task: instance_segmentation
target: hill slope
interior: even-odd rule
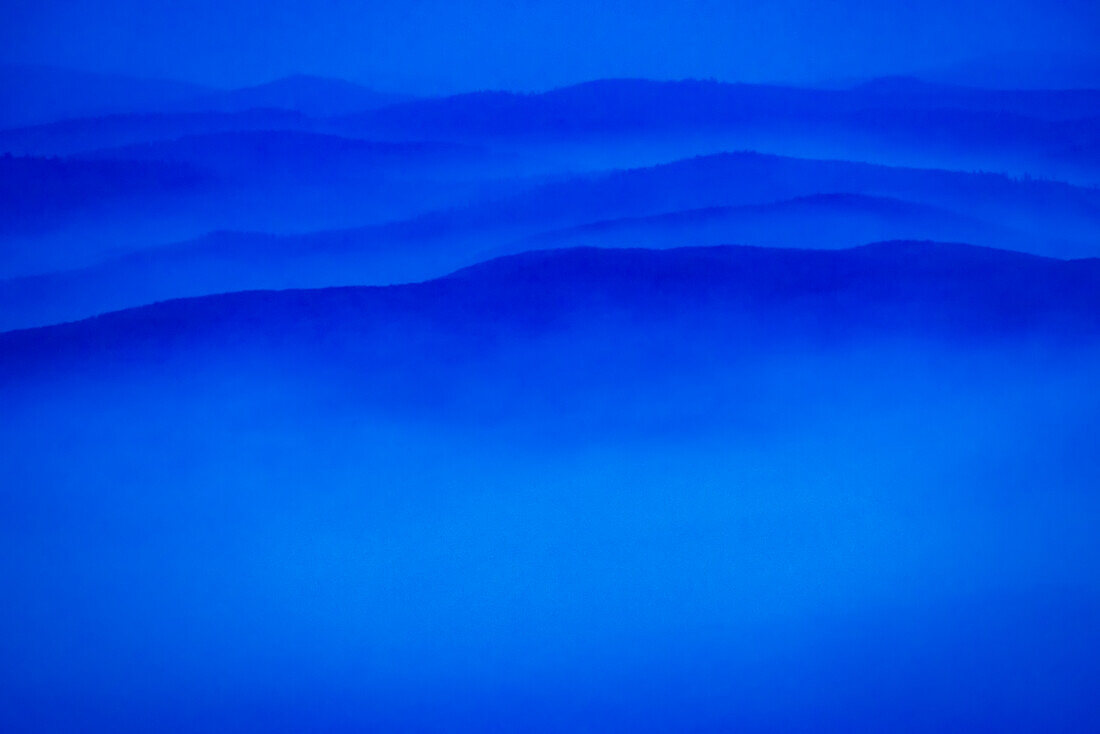
[[[360,348],[372,331],[391,327],[395,321],[415,323],[420,328],[481,332],[536,333],[568,324],[581,324],[594,313],[613,312],[651,320],[687,315],[727,326],[737,324],[821,338],[866,333],[947,337],[1020,335],[1095,338],[1100,328],[1100,260],[1064,261],[964,245],[895,242],[831,251],[729,247],[646,250],[575,249],[531,252],[489,261],[425,283],[401,286],[246,292],[164,302],[65,325],[5,333],[0,340],[8,369],[30,359],[109,354],[113,349],[182,344],[195,339],[277,340],[323,338],[348,349]]]

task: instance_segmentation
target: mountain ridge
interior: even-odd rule
[[[355,351],[360,340],[406,323],[413,334],[420,328],[481,336],[491,333],[539,334],[565,323],[578,323],[616,313],[633,318],[666,320],[683,314],[727,324],[758,323],[766,332],[772,322],[793,333],[828,335],[889,333],[934,336],[1069,338],[1095,342],[1100,330],[1100,259],[1064,260],[961,244],[901,241],[880,243],[833,251],[728,246],[667,250],[578,248],[525,252],[463,268],[443,277],[415,284],[251,291],[164,301],[63,324],[0,333],[0,349],[10,370],[22,362],[53,356],[108,354],[119,349],[209,338],[240,344],[255,338],[283,343],[317,339]]]

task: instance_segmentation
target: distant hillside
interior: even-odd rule
[[[317,127],[315,122],[296,112],[264,109],[241,112],[164,113],[126,114],[79,118],[47,124],[0,130],[0,151],[21,155],[68,155],[108,148],[175,139],[183,136],[235,132],[274,130],[308,131]]]
[[[235,351],[251,343],[310,349],[320,347],[345,359],[370,359],[387,350],[432,349],[417,333],[446,335],[445,339],[520,339],[615,316],[665,322],[683,317],[718,329],[781,339],[846,340],[861,335],[981,339],[1015,337],[1100,340],[1100,260],[1063,261],[964,245],[898,242],[833,251],[727,247],[655,251],[582,249],[531,252],[490,261],[423,284],[387,287],[248,292],[166,302],[65,325],[7,333],[0,337],[5,372],[39,369],[44,361],[65,369],[84,360],[194,349],[217,344]],[[396,327],[405,332],[399,344],[386,342],[385,334]]]
[[[91,73],[37,65],[0,65],[0,128],[44,124],[72,118],[122,114],[167,114],[247,111],[257,109],[278,109],[313,116],[343,115],[363,112],[411,99],[408,95],[381,93],[345,80],[305,75],[294,75],[259,84],[233,89],[215,89],[185,82]]]
[[[939,112],[947,124],[953,123],[952,110],[964,121],[982,113],[1000,114],[1000,119],[1027,118],[1018,124],[1046,131],[1039,121],[1071,120],[1094,116],[1100,105],[1100,90],[1006,91],[928,84],[914,80],[893,78],[864,83],[849,89],[824,89],[692,80],[654,81],[639,79],[608,79],[584,83],[535,94],[482,92],[408,102],[341,120],[348,128],[476,135],[578,134],[603,132],[744,127],[771,122],[789,125],[847,125],[851,115],[875,109]],[[903,129],[901,119],[891,129]]]
[[[505,186],[493,182],[509,166],[509,160],[472,145],[424,142],[394,143],[364,141],[303,131],[263,129],[184,136],[169,140],[101,149],[64,158],[15,156],[0,157],[0,168],[8,167],[8,198],[0,207],[0,231],[20,234],[20,240],[0,243],[0,271],[7,277],[89,264],[107,254],[194,237],[210,231],[231,229],[288,233],[356,226],[406,217],[448,205],[462,204],[477,196]],[[145,186],[130,186],[126,182],[141,170],[190,171],[190,177],[177,185],[158,179]],[[118,170],[117,182],[106,172]]]
[[[196,110],[233,112],[262,108],[290,110],[317,117],[352,114],[411,100],[412,96],[381,93],[348,81],[305,75],[294,75],[257,85],[206,94],[188,101],[187,106]]]
[[[484,160],[487,156],[484,150],[470,145],[424,142],[394,143],[376,142],[294,130],[258,130],[241,132],[226,132],[187,136],[177,139],[103,149],[81,155],[82,159],[168,161],[192,164],[212,170],[245,178],[263,177],[275,175],[324,177],[332,181],[353,177],[368,177],[383,169],[404,173]]]
[[[661,248],[735,243],[779,247],[797,243],[802,247],[819,249],[846,248],[854,244],[894,238],[900,239],[958,241],[981,245],[1024,250],[1036,244],[1034,239],[1010,229],[958,214],[946,209],[880,196],[837,193],[807,196],[769,204],[695,209],[651,216],[607,220],[540,234],[510,246],[512,250],[578,246]]]
[[[184,164],[159,161],[120,161],[116,160],[80,161],[67,159],[0,156],[0,235],[36,230],[55,225],[58,219],[64,219],[120,204],[139,207],[160,197],[190,196],[201,191],[213,182],[203,170]]]
[[[1019,180],[995,174],[885,166],[839,160],[816,160],[743,152],[695,157],[657,166],[583,176],[552,183],[493,202],[434,216],[434,225],[441,229],[449,227],[509,227],[517,229],[536,223],[543,231],[601,220],[643,216],[710,207],[756,205],[828,193],[846,193],[899,199],[954,211],[1019,229],[1033,236],[1034,252],[1064,256],[1095,255],[1094,240],[1100,232],[1100,190],[1054,182]],[[1045,249],[1056,242],[1064,243],[1056,250]]]
[[[668,143],[680,136],[720,136],[738,147],[794,154],[826,155],[907,164],[1020,171],[1093,183],[1100,178],[1096,162],[1063,154],[1067,147],[1097,140],[1100,124],[1094,119],[1100,106],[1100,91],[1009,91],[968,89],[887,79],[849,89],[820,89],[694,81],[601,80],[536,94],[479,93],[411,102],[337,120],[332,123],[347,134],[465,140],[509,139],[525,144],[593,140],[606,146],[622,135]]]
[[[996,175],[894,168],[836,161],[812,161],[744,153],[697,158],[657,167],[578,177],[384,224],[278,237],[254,232],[223,232],[169,246],[151,247],[83,267],[0,281],[0,329],[54,323],[159,300],[247,289],[322,287],[337,285],[380,285],[425,280],[492,255],[528,250],[576,246],[669,248],[693,245],[743,244],[776,247],[842,248],[882,239],[927,239],[955,241],[1063,257],[1095,255],[1100,228],[1100,192],[1061,184],[1019,181]],[[446,165],[451,150],[444,145],[442,159],[433,148],[378,146],[323,138],[332,155],[275,158],[305,182],[311,169],[333,175],[332,161],[403,168],[406,153],[411,165]],[[374,198],[402,193],[383,179]],[[409,194],[424,199],[424,187],[413,182]],[[181,140],[175,151],[188,151],[190,143]],[[369,164],[378,154],[391,163]],[[362,211],[353,195],[347,206]],[[263,157],[263,145],[252,152]]]

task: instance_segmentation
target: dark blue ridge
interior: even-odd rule
[[[1100,260],[1061,260],[966,245],[925,242],[885,242],[836,252],[732,246],[663,250],[583,248],[530,252],[491,260],[418,285],[243,292],[163,302],[60,325],[0,334],[0,359],[9,373],[37,363],[100,357],[114,353],[164,349],[176,352],[198,345],[297,344],[303,348],[319,343],[338,354],[382,338],[423,345],[415,336],[522,339],[614,318],[640,324],[686,318],[713,325],[721,333],[737,330],[799,338],[832,338],[863,334],[931,338],[1015,337],[1072,339],[1092,343],[1100,336]]]

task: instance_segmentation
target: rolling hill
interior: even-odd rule
[[[162,113],[123,114],[77,118],[46,124],[0,130],[0,150],[14,155],[69,155],[92,152],[96,150],[172,140],[186,136],[236,132],[284,130],[307,131],[316,127],[318,123],[295,112],[263,109],[232,113],[228,112]]]
[[[239,112],[256,109],[277,109],[294,111],[313,117],[322,117],[353,114],[412,100],[408,95],[382,93],[345,80],[306,75],[293,75],[260,84],[201,95],[187,101],[186,106],[197,111]]]
[[[377,142],[302,131],[286,130],[253,130],[189,135],[175,139],[102,149],[76,156],[82,160],[164,161],[189,164],[241,179],[266,179],[272,176],[290,176],[302,180],[338,181],[343,179],[376,176],[383,171],[391,173],[441,173],[448,168],[469,170],[477,163],[488,163],[488,152],[475,146],[447,143],[420,142],[400,143]]]
[[[980,168],[1056,177],[1091,184],[1098,180],[1097,162],[1065,154],[1067,147],[1096,141],[1099,130],[1095,118],[1100,96],[1096,91],[1000,91],[933,85],[904,80],[882,80],[848,89],[823,89],[736,84],[691,80],[668,82],[611,78],[533,94],[484,92],[408,102],[333,121],[339,130],[355,135],[512,142],[516,146],[575,144],[585,140],[609,149],[630,139],[664,145],[681,142],[680,156],[709,136],[715,140],[710,149],[696,149],[700,153],[713,152],[716,146],[816,157],[842,157],[911,166]]]
[[[726,244],[839,248],[882,239],[925,239],[957,241],[1063,257],[1096,255],[1095,238],[1100,232],[1100,195],[1089,189],[1051,182],[1015,180],[999,175],[883,167],[839,161],[817,161],[740,153],[697,158],[656,167],[576,177],[540,185],[529,181],[515,192],[476,197],[471,202],[380,225],[284,236],[229,231],[168,246],[147,247],[85,266],[0,281],[3,328],[48,324],[164,299],[247,289],[372,285],[425,280],[494,254],[561,246],[666,247]],[[317,171],[316,165],[364,165],[381,176],[392,163],[402,169],[423,163],[423,171],[441,170],[453,152],[462,159],[466,149],[374,144],[320,137],[327,156],[276,157],[289,170]],[[178,155],[181,161],[198,161],[187,140],[167,146],[153,146],[154,156]],[[426,189],[413,178],[409,194],[427,206]],[[230,136],[227,140],[268,140],[268,135]],[[274,136],[288,145],[303,139],[297,134]],[[473,163],[457,165],[460,172],[481,167],[475,151]],[[202,138],[199,153],[218,149]],[[400,187],[386,184],[388,197],[402,193]],[[349,207],[365,216],[362,207],[349,197]],[[232,167],[233,156],[223,156],[223,166]],[[253,151],[263,158],[262,144]]]
[[[48,359],[64,361],[150,347],[178,350],[195,340],[219,339],[268,341],[323,338],[327,346],[354,351],[366,345],[372,332],[391,328],[395,322],[460,333],[503,332],[517,337],[582,324],[593,312],[610,311],[650,320],[697,313],[721,326],[755,324],[772,331],[831,338],[865,334],[984,338],[1011,336],[1096,338],[1100,333],[1100,260],[1059,260],[972,246],[923,242],[887,242],[840,251],[739,247],[691,248],[664,250],[583,248],[529,252],[488,261],[426,283],[396,286],[247,292],[169,301],[62,325],[6,333],[1,339],[8,371]],[[422,348],[416,339],[408,338],[413,349]]]
[[[579,246],[664,248],[682,246],[701,246],[737,243],[759,246],[783,247],[795,243],[814,249],[846,248],[853,244],[893,239],[955,241],[1008,249],[1027,250],[1036,244],[1036,239],[1007,228],[964,216],[945,209],[886,197],[855,194],[834,193],[801,197],[769,204],[703,208],[648,216],[607,220],[541,233],[510,246],[510,250]]]

